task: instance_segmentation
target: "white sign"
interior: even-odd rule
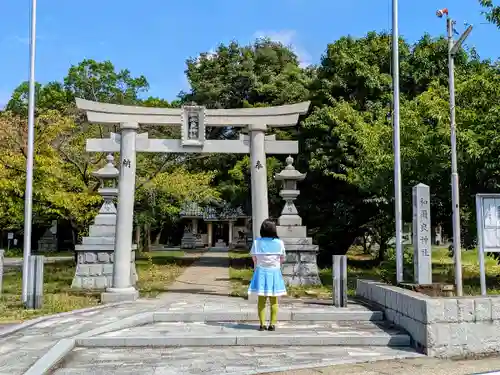
[[[10,232],[8,234],[8,240],[10,240],[14,239],[14,233]]]
[[[500,252],[500,193],[496,196],[492,195],[484,195],[478,194],[477,209],[479,214],[477,218],[478,222],[478,241],[481,241],[483,250],[487,252]]]
[[[480,273],[481,295],[487,295],[484,252],[500,252],[500,194],[476,194],[476,211],[478,252]]]

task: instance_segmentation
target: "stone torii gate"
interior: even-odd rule
[[[260,223],[268,217],[268,196],[266,154],[298,154],[298,141],[275,140],[275,136],[265,136],[265,131],[270,127],[291,127],[297,124],[299,115],[306,114],[309,108],[310,102],[272,107],[233,109],[207,109],[202,106],[190,105],[179,108],[155,108],[109,104],[76,99],[77,108],[85,110],[89,123],[120,124],[120,134],[111,134],[109,139],[87,139],[87,152],[120,152],[120,165],[117,221],[114,251],[113,284],[102,296],[103,302],[109,302],[137,299],[138,293],[130,281],[134,200],[136,169],[136,152],[185,153],[227,153],[250,154],[251,171],[252,222],[254,239],[259,236]],[[150,125],[181,125],[181,139],[149,139],[147,133],[137,134],[139,124]],[[238,140],[215,140],[205,139],[206,127],[228,127],[247,127],[249,135],[241,135]]]

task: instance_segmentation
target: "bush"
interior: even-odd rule
[[[23,257],[23,249],[21,248],[10,248],[9,250],[5,249],[4,256],[4,257],[9,258],[14,258]]]
[[[386,258],[380,265],[380,274],[382,281],[393,285],[397,284],[396,271],[396,252],[394,248],[388,248]],[[408,248],[404,250],[403,257],[403,275],[405,280],[413,279],[413,248]]]

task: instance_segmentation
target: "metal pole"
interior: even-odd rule
[[[459,184],[457,166],[456,130],[455,117],[455,97],[454,74],[454,57],[452,51],[454,45],[453,34],[453,21],[449,16],[447,19],[448,51],[449,82],[450,108],[451,151],[451,170],[452,204],[453,245],[454,252],[455,280],[456,296],[463,296],[462,280],[461,247],[460,224],[459,199]]]
[[[485,266],[483,236],[484,235],[483,228],[483,224],[484,220],[482,199],[481,195],[477,193],[476,198],[476,214],[477,224],[478,246],[478,253],[480,272],[480,288],[482,297],[487,295],[485,270]]]
[[[24,245],[23,258],[22,281],[22,302],[26,305],[28,292],[28,283],[29,261],[31,253],[32,214],[33,176],[34,142],[35,102],[35,67],[36,45],[36,20],[37,0],[32,0],[31,11],[30,57],[29,91],[28,104],[28,138],[27,151],[26,174],[25,204],[24,223]]]
[[[401,179],[400,144],[400,130],[399,87],[399,46],[398,17],[398,0],[392,0],[392,51],[393,95],[393,136],[394,158],[394,174],[395,218],[395,226],[396,232],[395,236],[396,248],[396,278],[398,283],[403,282],[403,260],[402,237],[402,202]]]

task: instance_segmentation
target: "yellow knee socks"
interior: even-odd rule
[[[263,296],[258,296],[258,313],[261,327],[265,325],[265,310],[267,297]],[[278,297],[269,297],[270,302],[271,306],[271,320],[270,324],[274,326],[277,322],[278,306]]]

